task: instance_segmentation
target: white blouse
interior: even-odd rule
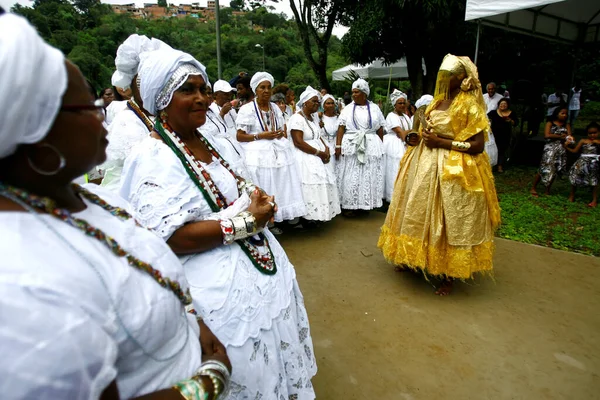
[[[21,212],[0,212],[0,252],[4,255],[0,264],[0,382],[0,391],[11,398],[60,399],[97,399],[109,384],[116,379],[121,398],[129,398],[168,388],[178,381],[192,376],[201,363],[198,326],[194,316],[186,313],[182,304],[174,293],[162,287],[146,273],[129,266],[125,258],[118,258],[102,243],[52,216]],[[162,239],[147,230],[136,225],[134,220],[123,221],[85,199],[87,209],[75,214],[114,238],[121,246],[180,284],[184,289],[188,287],[181,264]],[[95,185],[88,185],[88,189],[98,194],[111,205],[127,208],[128,204],[110,192]]]

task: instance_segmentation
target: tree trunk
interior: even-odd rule
[[[412,91],[412,98],[417,99],[421,97],[423,93],[423,77],[424,75],[422,65],[422,55],[420,51],[413,49],[407,49],[405,53],[406,60],[407,64],[407,68],[411,85]]]

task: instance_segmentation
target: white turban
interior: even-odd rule
[[[396,103],[400,98],[407,99],[407,95],[401,91],[397,90],[399,89],[394,89],[394,90],[390,95],[390,99],[392,106],[395,106]]]
[[[256,90],[260,83],[266,81],[270,82],[272,87],[274,84],[274,79],[272,75],[267,72],[256,72],[251,79],[250,85],[252,89],[252,90],[256,95]]]
[[[308,100],[316,96],[319,100],[320,96],[320,93],[309,85],[310,86],[307,86],[304,92],[300,95],[299,100],[296,105],[298,109],[302,108],[303,104]]]
[[[0,159],[13,154],[19,145],[37,143],[45,137],[53,124],[62,102],[62,98],[67,88],[68,80],[64,56],[61,51],[46,44],[25,18],[7,13],[0,16],[0,86],[1,90],[0,105]]]
[[[140,63],[138,72],[140,79],[140,93],[143,103],[143,108],[155,115],[161,110],[167,107],[171,101],[173,94],[187,79],[191,75],[201,75],[210,88],[210,83],[203,64],[202,64],[189,54],[168,47],[140,54]]]
[[[111,80],[113,86],[119,87],[125,89],[129,88],[134,76],[138,73],[138,68],[140,61],[139,55],[143,52],[157,50],[163,47],[170,47],[166,44],[158,39],[150,39],[142,35],[132,34],[119,46],[115,60],[116,71],[114,73]]]
[[[427,106],[428,105],[432,102],[433,98],[433,96],[426,94],[427,95],[423,95],[415,104],[415,106],[417,109],[423,106]]]
[[[357,89],[369,96],[370,92],[369,86],[367,82],[363,79],[359,77],[352,85],[352,89]]]
[[[337,108],[337,103],[334,97],[330,94],[326,94],[321,100],[321,106],[323,107],[325,103],[328,99],[332,99],[336,105]]]

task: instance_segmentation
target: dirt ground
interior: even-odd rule
[[[361,399],[419,400],[424,399],[600,399],[600,259],[521,243],[498,239],[495,260],[495,281],[482,279],[470,284],[458,283],[452,295],[444,298],[433,295],[434,287],[417,274],[396,272],[386,263],[376,245],[384,214],[372,211],[368,216],[350,220],[340,216],[316,231],[287,233],[279,237],[295,267],[308,310],[319,371],[313,382],[319,400]]]

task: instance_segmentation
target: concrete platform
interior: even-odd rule
[[[483,278],[471,284],[457,283],[452,296],[441,298],[434,295],[434,287],[419,274],[397,272],[386,263],[376,245],[384,214],[372,212],[367,216],[355,219],[338,218],[316,231],[285,233],[280,239],[295,267],[308,310],[319,370],[313,382],[318,399],[330,400],[373,399],[408,400],[441,399],[528,399],[600,399],[600,259],[521,243],[498,239],[495,260],[495,281]]]

